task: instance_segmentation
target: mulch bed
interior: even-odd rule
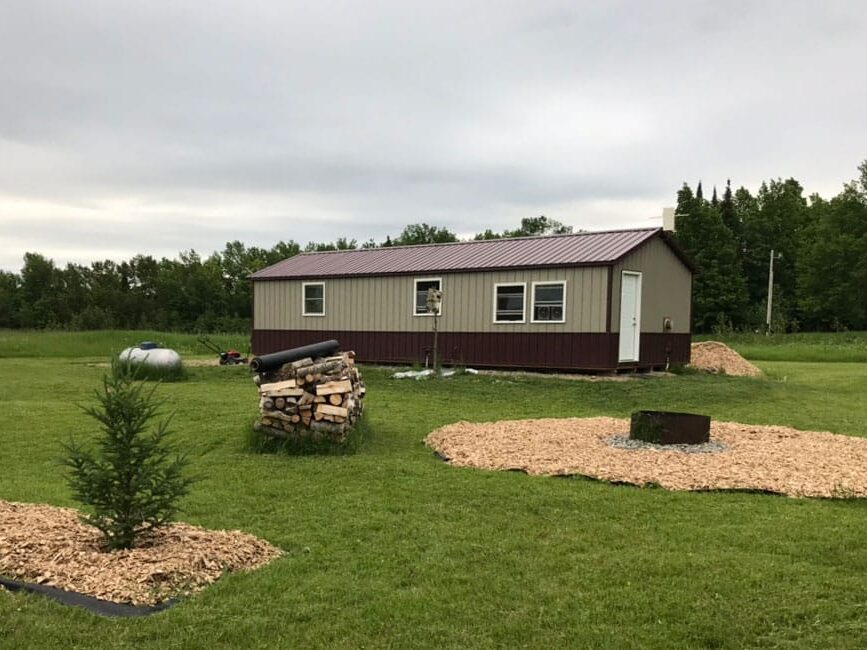
[[[657,485],[670,490],[758,490],[800,497],[850,498],[867,496],[867,439],[822,432],[801,431],[784,426],[764,426],[725,422],[711,422],[711,440],[723,443],[718,453],[685,453],[673,450],[629,449],[611,445],[611,437],[628,435],[630,423],[625,419],[599,417],[587,418],[522,420],[487,423],[460,422],[437,429],[427,436],[426,443],[452,465],[494,470],[518,470],[537,475],[581,475],[613,482],[641,485]]]
[[[253,570],[264,565],[283,554],[281,550],[252,535],[237,531],[210,530],[183,523],[175,523],[154,532],[135,549],[108,552],[102,549],[101,532],[80,522],[78,510],[41,504],[26,504],[0,500],[0,574],[18,580],[81,593],[109,601],[139,605],[153,605],[169,599],[194,593],[220,578],[224,572]]]

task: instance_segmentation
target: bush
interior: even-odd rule
[[[112,373],[104,377],[101,391],[96,391],[98,405],[84,408],[85,412],[101,424],[102,433],[95,451],[83,447],[74,440],[65,446],[67,454],[63,462],[70,470],[68,481],[76,499],[93,509],[93,513],[84,516],[83,521],[99,529],[104,535],[107,546],[112,549],[131,548],[140,536],[171,521],[178,509],[177,504],[180,498],[187,494],[194,479],[184,475],[188,463],[186,456],[177,454],[167,441],[169,417],[147,432],[151,421],[158,415],[161,403],[154,398],[156,385],[145,391],[143,382],[136,380],[129,365],[115,360],[112,364]]]

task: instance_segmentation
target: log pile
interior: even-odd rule
[[[344,442],[349,432],[362,413],[365,387],[354,361],[354,352],[345,352],[335,356],[314,358],[308,357],[286,363],[277,369],[259,373],[254,376],[254,382],[258,385],[260,398],[260,416],[255,429],[272,436],[300,440]]]

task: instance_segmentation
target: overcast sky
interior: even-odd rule
[[[544,214],[581,229],[655,226],[663,205],[672,205],[681,182],[724,185],[727,178],[754,191],[763,179],[794,176],[811,192],[835,195],[867,156],[867,2],[798,1],[572,2],[375,1],[339,2],[157,2],[1,0],[0,11],[0,269],[19,270],[26,250],[43,253],[59,263],[128,258],[137,253],[174,257],[182,249],[208,254],[234,239],[268,248],[279,240],[331,241],[338,237],[381,240],[409,223],[428,222],[467,236],[480,230],[516,227],[522,217]]]

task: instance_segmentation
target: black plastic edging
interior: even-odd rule
[[[172,607],[178,601],[170,600],[154,606],[137,606],[104,600],[76,592],[63,590],[48,586],[15,581],[0,577],[0,586],[4,587],[11,591],[24,591],[45,596],[64,604],[83,608],[97,615],[108,617],[141,617],[156,613]]]

